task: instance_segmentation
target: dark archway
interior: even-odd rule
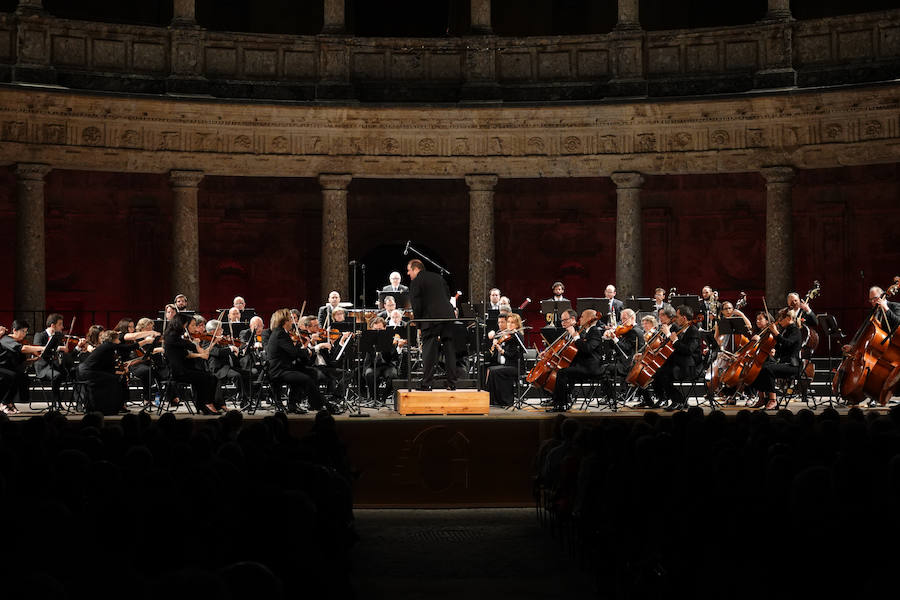
[[[368,306],[374,305],[378,290],[389,284],[389,276],[391,272],[398,271],[401,275],[402,284],[409,286],[410,282],[406,272],[406,265],[410,259],[421,258],[411,250],[407,255],[403,254],[406,244],[406,240],[383,243],[370,249],[361,257],[360,262],[366,266],[366,301]],[[411,246],[448,269],[448,262],[441,253],[424,242],[411,239]],[[458,290],[465,289],[459,285],[467,283],[468,273],[453,273],[446,277],[451,295]],[[357,295],[362,297],[362,277],[360,268],[357,272]],[[423,260],[427,270],[433,271],[437,270],[431,263]],[[352,266],[349,280],[352,294],[353,284]]]

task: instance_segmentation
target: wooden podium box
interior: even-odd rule
[[[416,415],[437,414],[441,415],[460,414],[474,414],[485,415],[489,414],[489,392],[459,389],[455,390],[410,391],[402,390],[396,390],[396,400],[397,412],[404,415]]]

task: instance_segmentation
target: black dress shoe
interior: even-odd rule
[[[453,382],[447,382],[446,385],[446,389],[452,391],[457,389],[456,386],[457,385]]]
[[[423,384],[418,386],[418,391],[432,391],[433,387],[430,385],[428,385]]]

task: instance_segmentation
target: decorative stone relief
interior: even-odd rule
[[[728,145],[730,141],[730,134],[726,131],[721,129],[713,131],[710,135],[710,143],[714,146],[719,147],[723,147]]]
[[[130,129],[125,131],[121,134],[120,141],[120,145],[124,147],[131,148],[138,148],[140,141],[140,135],[136,130]]]
[[[689,148],[692,144],[692,137],[690,133],[681,131],[683,132],[678,132],[672,136],[672,145],[673,149],[678,150],[684,150]]]
[[[431,138],[424,138],[419,141],[417,145],[418,149],[421,154],[434,154],[437,149],[437,144],[435,140]]]
[[[247,135],[237,135],[234,139],[233,146],[236,150],[245,152],[250,150],[252,146],[252,139]]]
[[[65,125],[59,124],[45,124],[42,129],[42,142],[46,144],[65,144]]]
[[[863,136],[867,138],[874,138],[882,136],[883,127],[882,122],[875,120],[868,120],[864,125],[862,130],[863,132]]]
[[[565,152],[571,154],[580,153],[582,149],[582,141],[580,137],[574,136],[568,136],[563,139],[563,148]]]
[[[25,122],[19,121],[3,121],[2,134],[3,140],[8,141],[27,141],[27,126]]]
[[[637,135],[638,143],[638,152],[654,152],[657,148],[657,138],[655,134],[651,133],[645,133]]]
[[[290,149],[290,144],[288,138],[283,136],[276,136],[272,141],[271,146],[273,151],[277,153],[288,153]]]
[[[383,154],[395,154],[399,153],[400,149],[400,144],[397,138],[389,137],[382,140],[381,146]]]
[[[86,128],[82,131],[82,140],[86,145],[96,146],[101,144],[103,136],[99,128],[91,126]]]

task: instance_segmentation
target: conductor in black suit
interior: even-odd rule
[[[410,298],[415,319],[451,319],[455,317],[454,310],[449,300],[449,289],[445,280],[436,273],[427,272],[422,262],[416,258],[407,264],[407,272],[411,279]],[[420,322],[419,326],[422,333],[423,355],[423,378],[420,386],[421,390],[432,390],[435,363],[437,359],[439,347],[443,348],[444,363],[447,374],[447,389],[456,390],[457,373],[455,364],[456,360],[453,338],[453,320],[442,322]]]

